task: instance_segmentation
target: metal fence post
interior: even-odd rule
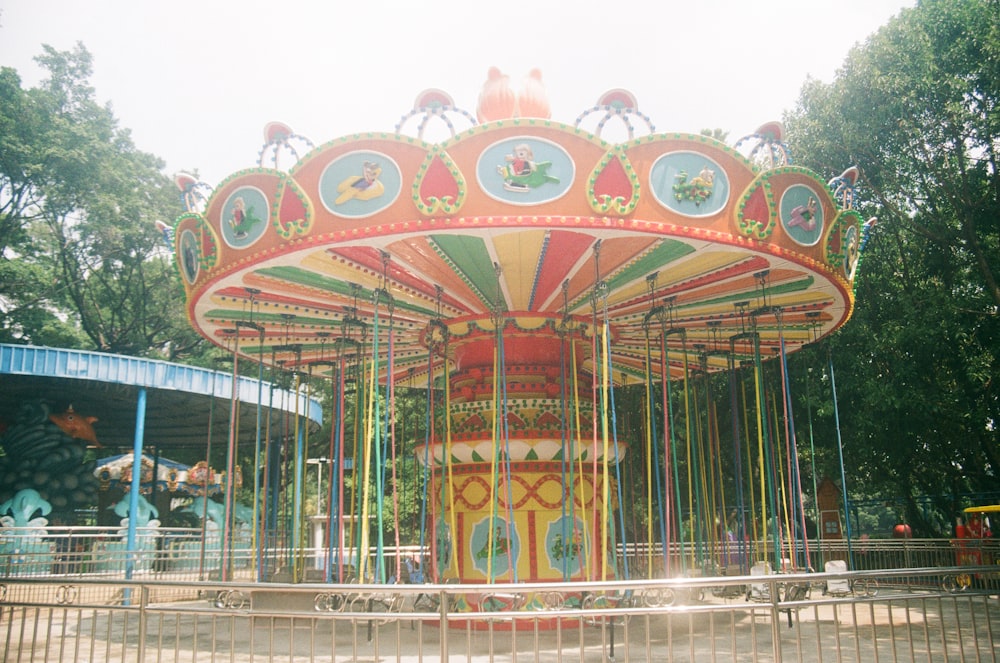
[[[439,594],[440,598],[439,605],[439,630],[440,652],[440,661],[448,661],[448,613],[449,599],[446,590],[442,589]]]
[[[149,588],[144,585],[140,588],[139,595],[139,615],[137,651],[137,663],[140,663],[146,660],[145,653],[146,642],[147,616],[146,610],[149,600]]]
[[[781,663],[782,659],[782,650],[780,638],[780,617],[779,604],[780,600],[778,583],[772,579],[768,581],[771,607],[771,624],[772,640],[773,660],[777,663]]]

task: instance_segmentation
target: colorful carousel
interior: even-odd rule
[[[703,135],[657,132],[629,92],[613,89],[569,125],[553,121],[537,71],[516,91],[493,69],[472,115],[439,90],[424,91],[393,131],[350,135],[316,146],[278,122],[268,125],[258,165],[230,176],[213,189],[186,176],[177,179],[188,208],[169,233],[187,293],[189,320],[205,337],[245,360],[331,385],[333,429],[328,448],[329,578],[344,579],[341,563],[358,550],[382,550],[391,535],[396,458],[415,455],[424,473],[421,542],[433,552],[429,579],[470,583],[601,580],[632,573],[616,553],[631,544],[622,512],[622,458],[637,452],[646,460],[647,533],[651,577],[683,572],[670,550],[697,550],[736,502],[743,534],[760,522],[756,538],[776,541],[775,564],[803,518],[799,490],[777,490],[773,484],[793,482],[794,435],[769,423],[763,392],[766,365],[783,365],[788,354],[829,334],[849,319],[854,303],[852,288],[867,225],[852,207],[856,170],[829,181],[792,164],[778,124],[767,124],[732,146]],[[728,373],[751,387],[735,431],[722,435],[699,416],[699,380]],[[398,435],[393,414],[399,386],[426,386],[427,436],[417,440]],[[642,390],[642,436],[622,439],[616,395],[629,386]],[[392,571],[376,556],[360,555],[350,566],[361,578],[383,583]],[[264,503],[278,490],[303,491],[300,484],[262,485]],[[628,138],[612,143],[601,137],[613,125]],[[435,126],[449,136],[435,143],[423,138]]]

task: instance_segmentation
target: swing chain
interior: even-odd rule
[[[563,302],[563,312],[562,317],[557,327],[556,331],[560,336],[564,336],[574,332],[579,332],[582,337],[586,333],[587,325],[574,320],[569,311],[569,297],[568,293],[569,287],[569,279],[565,279],[562,284]]]
[[[501,284],[502,267],[494,261],[493,265],[496,277],[496,299],[490,309],[491,319],[498,333],[502,333],[502,328],[505,323],[505,315],[507,308],[502,295]]]
[[[390,324],[394,308],[394,297],[388,292],[389,282],[389,277],[388,275],[391,256],[388,252],[382,251],[381,256],[383,272],[379,278],[379,284],[372,294],[372,302],[377,309],[384,297],[386,302],[386,306],[390,317]]]
[[[256,296],[261,293],[260,289],[249,287],[243,287],[249,297],[244,300],[244,311],[249,307],[249,321],[252,325],[254,317],[254,313],[255,303],[259,313],[260,306],[260,302],[256,300]]]

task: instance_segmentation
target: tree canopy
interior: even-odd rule
[[[58,52],[46,45],[37,60],[49,74],[38,88],[24,90],[17,72],[7,67],[0,70],[0,324],[0,341],[86,348],[125,354],[185,358],[197,352],[202,344],[185,319],[182,288],[155,221],[171,222],[184,210],[160,159],[135,148],[128,130],[120,128],[110,106],[99,105],[90,86],[91,56],[81,44],[71,52]]]
[[[791,370],[799,422],[808,419],[809,443],[798,446],[820,475],[837,476],[839,462],[837,444],[842,439],[849,490],[853,496],[905,501],[905,516],[918,535],[946,534],[950,518],[974,495],[1000,500],[998,425],[1000,417],[1000,185],[1000,4],[994,0],[921,0],[851,51],[832,82],[806,81],[796,107],[783,118],[798,162],[829,178],[856,164],[862,173],[856,205],[865,217],[878,217],[855,282],[857,303],[852,320],[832,337],[795,355]],[[108,105],[99,105],[90,86],[91,56],[81,44],[68,53],[45,47],[38,59],[49,75],[37,88],[24,89],[16,70],[0,68],[0,341],[82,348],[205,364],[210,348],[187,323],[182,285],[154,222],[171,222],[184,210],[160,159],[137,148]],[[840,431],[832,398],[830,366],[836,366]]]
[[[837,359],[848,482],[870,495],[905,499],[908,521],[933,530],[917,500],[920,495],[939,495],[936,511],[955,514],[966,494],[997,494],[1000,453],[997,432],[1000,403],[1000,292],[996,275],[1000,260],[1000,3],[983,0],[926,0],[903,12],[851,52],[832,83],[807,81],[796,108],[784,120],[803,165],[833,176],[849,164],[861,168],[860,208],[865,215],[879,217],[856,282],[857,306],[853,318],[830,342]]]

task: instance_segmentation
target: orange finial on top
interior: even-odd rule
[[[547,93],[542,82],[542,75],[540,70],[535,68],[524,78],[517,100],[518,104],[517,115],[523,118],[530,118],[551,119],[551,109]]]
[[[509,77],[495,67],[490,67],[488,77],[480,93],[477,109],[477,118],[480,123],[512,118],[517,114],[517,99],[514,92],[510,86]]]

